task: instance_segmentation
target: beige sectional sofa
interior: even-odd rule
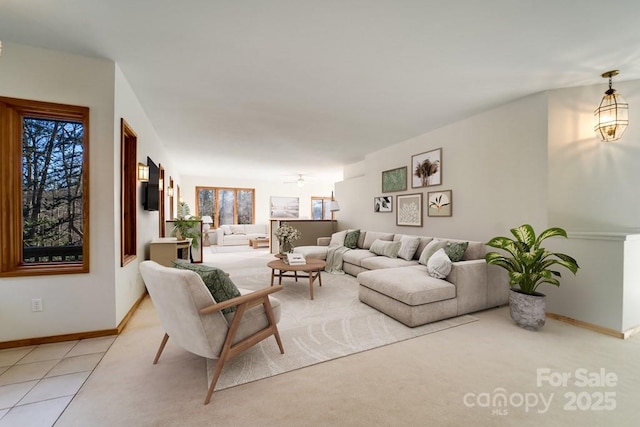
[[[258,238],[264,238],[268,237],[267,224],[247,224],[245,225],[223,225],[216,229],[216,244],[220,246],[245,245],[249,245],[250,240]]]
[[[417,326],[439,320],[506,304],[508,300],[508,285],[502,280],[490,280],[488,267],[484,259],[485,247],[483,242],[469,241],[461,261],[450,263],[451,269],[445,279],[433,277],[429,274],[427,266],[419,263],[420,256],[433,237],[417,236],[420,242],[412,258],[408,260],[377,255],[369,250],[375,240],[398,241],[408,235],[367,231],[361,231],[356,248],[344,253],[342,268],[345,273],[356,276],[359,284],[359,300],[368,305],[411,327]],[[317,246],[299,247],[295,250],[311,257],[326,258],[331,238],[320,238]],[[463,240],[435,238],[452,242],[463,242]]]

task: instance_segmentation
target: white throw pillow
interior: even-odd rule
[[[398,257],[404,259],[408,261],[412,260],[419,245],[420,241],[419,237],[411,236],[404,236],[400,239],[401,245],[400,249],[398,252]]]
[[[452,263],[442,247],[436,251],[429,259],[427,265],[428,274],[435,278],[443,279],[447,277],[450,272],[452,267]]]
[[[337,232],[332,234],[331,239],[329,246],[344,246],[345,237],[346,237],[348,230],[342,230],[344,231]]]
[[[223,225],[220,227],[223,231],[224,235],[231,235],[232,233],[230,225]]]
[[[419,263],[426,266],[430,257],[439,249],[445,247],[448,241],[437,240],[439,239],[434,239],[428,243],[423,250],[421,254],[419,259]]]

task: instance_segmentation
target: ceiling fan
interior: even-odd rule
[[[286,181],[283,183],[288,184],[297,184],[298,187],[303,187],[307,181],[303,175],[304,174],[298,174],[298,178],[294,181]]]

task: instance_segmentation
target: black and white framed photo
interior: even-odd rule
[[[442,148],[438,148],[430,151],[418,154],[412,156],[411,161],[412,188],[442,185]]]
[[[379,197],[374,197],[374,213],[389,213],[393,211],[393,196],[381,196]]]
[[[396,195],[396,224],[399,226],[409,226],[422,227],[422,193],[415,193],[417,194]]]

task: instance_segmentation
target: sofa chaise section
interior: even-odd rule
[[[487,266],[485,260],[471,260],[452,263],[451,271],[446,280],[430,277],[425,266],[402,267],[390,269],[366,271],[356,277],[360,285],[359,292],[359,299],[368,305],[411,327],[488,308],[487,287]]]
[[[357,247],[344,253],[342,268],[344,272],[356,277],[359,283],[359,299],[364,303],[411,327],[417,326],[439,320],[506,304],[508,300],[508,286],[502,281],[490,280],[489,270],[484,257],[486,248],[483,242],[365,231],[361,231]],[[452,262],[450,271],[445,279],[430,277],[426,266],[419,263],[420,256],[427,245],[435,239],[451,242],[469,242],[461,261]],[[399,241],[404,237],[419,237],[419,244],[412,259],[393,258],[377,255],[369,250],[374,240]],[[309,257],[326,259],[330,237],[318,239],[318,246],[297,247],[294,251],[302,253]]]

